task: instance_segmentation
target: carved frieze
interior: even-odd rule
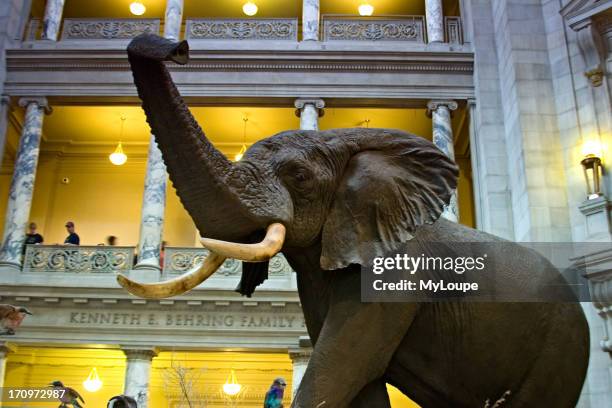
[[[179,275],[201,264],[208,255],[209,251],[203,248],[179,247],[168,247],[165,249],[164,260],[163,274],[169,278],[175,275]],[[268,271],[269,276],[287,276],[293,271],[282,254],[278,254],[270,260]],[[242,262],[234,259],[227,259],[215,273],[216,276],[239,276],[242,272]]]
[[[422,16],[414,16],[403,19],[382,19],[378,20],[368,19],[344,19],[330,18],[324,20],[324,41],[408,41],[422,43],[424,36],[423,32],[424,22]]]
[[[80,273],[103,273],[126,272],[132,268],[134,256],[134,247],[83,246],[45,245],[28,245],[26,251],[23,267],[23,272],[57,272]]]
[[[297,41],[297,35],[298,27],[296,19],[195,19],[186,21],[186,39],[191,40],[276,40]]]
[[[140,34],[147,33],[158,34],[160,30],[160,19],[64,19],[62,35],[62,40],[100,40],[123,39],[130,39]]]

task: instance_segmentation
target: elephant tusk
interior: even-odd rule
[[[279,252],[284,244],[286,229],[281,223],[273,223],[268,226],[265,238],[260,243],[252,244],[242,244],[206,238],[201,238],[201,242],[203,246],[213,252],[226,257],[251,262],[260,262],[267,261]]]
[[[182,294],[196,287],[214,273],[225,261],[226,257],[213,252],[211,252],[201,265],[189,271],[178,277],[166,281],[153,283],[138,283],[131,280],[122,274],[117,274],[117,282],[130,293],[136,296],[149,299],[159,299],[166,298]]]

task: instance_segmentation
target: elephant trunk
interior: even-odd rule
[[[133,39],[128,48],[128,56],[137,89],[149,124],[161,151],[171,179],[181,201],[200,231],[213,238],[234,239],[240,238],[257,228],[252,216],[243,204],[242,192],[228,184],[228,179],[234,179],[234,165],[220,152],[208,140],[188,109],[171,78],[164,62],[170,60],[180,64],[188,63],[188,44],[184,41],[176,43],[155,35],[143,34]]]

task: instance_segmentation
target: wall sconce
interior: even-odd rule
[[[358,6],[358,12],[360,16],[372,16],[372,15],[374,11],[374,7],[366,1],[367,2],[365,2]]]
[[[600,182],[601,180],[602,169],[601,160],[601,145],[597,142],[593,140],[589,140],[583,146],[582,151],[584,158],[581,162],[583,169],[587,186],[587,199],[589,200],[598,198],[602,195]]]

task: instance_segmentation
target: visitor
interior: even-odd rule
[[[163,271],[164,266],[165,250],[166,244],[167,246],[167,241],[162,241],[160,249],[159,262],[160,267]]]
[[[24,242],[23,251],[24,255],[26,250],[26,245],[31,245],[42,244],[44,240],[43,239],[42,235],[36,232],[37,228],[37,224],[33,222],[31,222],[28,227],[28,232],[26,233],[26,237]]]
[[[117,244],[117,237],[113,235],[111,235],[106,238],[106,245],[111,246],[116,246]]]
[[[72,221],[68,221],[65,225],[66,229],[69,234],[66,238],[64,242],[65,245],[80,245],[80,239],[79,235],[75,233],[75,227],[73,222]]]
[[[107,408],[136,408],[138,407],[137,403],[135,399],[129,396],[125,395],[118,395],[113,397],[108,401]]]

